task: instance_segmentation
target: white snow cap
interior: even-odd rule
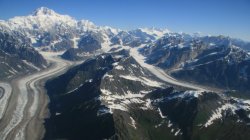
[[[66,25],[70,27],[74,27],[77,25],[77,21],[73,18],[67,15],[61,15],[48,8],[42,7],[37,9],[30,15],[28,16],[19,16],[9,19],[7,22],[10,27],[14,29],[24,28],[29,29],[34,29],[34,26],[38,28],[39,29],[47,31],[48,30],[52,28],[56,25],[60,25],[61,24]]]
[[[54,11],[46,7],[41,7],[37,9],[32,13],[33,16],[46,15],[54,15],[58,14]]]
[[[170,32],[171,31],[166,28],[162,29],[153,27],[151,28],[139,28],[141,31],[147,33],[147,34],[157,36],[159,38],[163,36],[165,35],[163,34],[170,33]]]

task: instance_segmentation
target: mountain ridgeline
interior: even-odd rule
[[[250,84],[250,56],[248,52],[237,46],[237,44],[230,38],[222,36],[216,37],[206,37],[192,38],[187,35],[174,34],[172,35],[168,35],[147,46],[140,50],[147,58],[146,61],[151,64],[155,65],[165,70],[172,75],[178,79],[186,81],[192,81],[192,82],[210,86],[220,88],[231,90],[239,90],[242,92],[249,92]]]

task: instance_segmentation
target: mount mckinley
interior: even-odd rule
[[[0,73],[1,81],[12,81],[27,74],[43,71],[52,66],[41,53],[48,52],[56,53],[63,52],[60,58],[69,63],[78,63],[73,65],[65,72],[47,81],[45,85],[50,100],[49,107],[49,116],[45,121],[45,130],[44,139],[84,139],[88,140],[111,139],[117,139],[136,140],[140,139],[151,140],[171,139],[176,140],[205,140],[212,139],[245,140],[250,138],[250,43],[241,40],[223,36],[203,36],[172,32],[166,29],[142,28],[126,31],[106,26],[98,26],[87,20],[78,21],[67,15],[61,15],[48,8],[42,7],[27,16],[17,17],[4,21],[0,21]]]

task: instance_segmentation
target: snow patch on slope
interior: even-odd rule
[[[128,124],[133,127],[135,129],[137,129],[135,120],[131,117],[130,116],[131,121],[132,122]]]
[[[164,116],[162,113],[160,108],[158,108],[159,116],[160,114],[161,118],[167,118],[167,116]]]
[[[127,75],[120,75],[119,77],[129,80],[134,81],[138,81],[148,86],[153,87],[162,87],[163,84],[162,83],[151,80],[145,77],[138,77]]]
[[[80,38],[76,37],[75,36],[72,40],[74,45],[73,44],[73,48],[78,48],[78,42]]]
[[[101,89],[102,94],[99,98],[106,107],[110,109],[109,113],[113,113],[114,110],[117,110],[128,111],[129,107],[128,105],[129,105],[133,103],[137,104],[141,104],[145,110],[147,107],[151,107],[148,102],[150,101],[146,100],[148,101],[145,101],[142,99],[145,95],[145,93],[135,94],[129,91],[126,91],[126,93],[122,95],[120,95],[117,93],[113,93],[110,91],[106,89]]]
[[[239,99],[237,98],[232,97],[232,98],[230,99],[234,101],[231,103],[227,103],[218,108],[214,111],[212,115],[209,119],[204,125],[206,127],[210,126],[211,125],[212,125],[215,120],[222,119],[223,115],[223,112],[228,111],[228,110],[232,112],[235,116],[237,110],[244,109],[244,110],[249,112],[250,110],[250,100]],[[249,116],[250,114],[250,113],[248,114]]]
[[[219,108],[214,111],[212,115],[209,119],[205,124],[204,126],[207,127],[212,124],[213,124],[214,121],[218,119],[220,119],[224,116],[222,116],[222,112],[229,109],[234,110],[236,110],[236,107],[230,104],[227,104],[223,105]]]

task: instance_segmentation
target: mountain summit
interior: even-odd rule
[[[58,14],[56,12],[46,7],[41,7],[37,9],[33,12],[32,16],[33,14],[33,16],[46,15],[53,15]]]

